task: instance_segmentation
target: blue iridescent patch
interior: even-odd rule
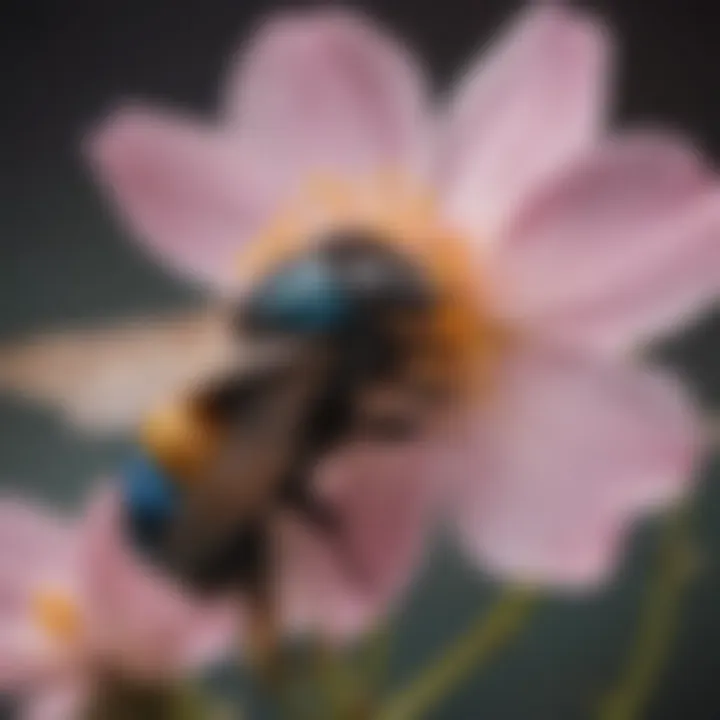
[[[352,305],[346,289],[333,275],[330,267],[319,259],[311,258],[294,264],[272,276],[260,286],[249,302],[247,310],[253,324],[268,329],[311,333],[332,331],[342,326],[351,315]]]
[[[123,475],[123,499],[132,539],[144,550],[151,550],[158,543],[174,516],[180,501],[179,491],[172,479],[148,455],[142,454],[132,460],[127,466]]]

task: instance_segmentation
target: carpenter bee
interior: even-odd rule
[[[129,537],[142,554],[197,592],[240,589],[261,609],[271,604],[271,523],[281,508],[324,535],[355,583],[363,583],[363,569],[347,549],[341,521],[316,493],[312,483],[317,464],[347,443],[360,439],[380,443],[413,442],[432,432],[433,421],[468,391],[467,379],[478,361],[478,321],[471,301],[459,302],[457,281],[444,262],[441,267],[380,236],[360,231],[330,232],[270,265],[222,313],[169,326],[126,330],[125,346],[132,340],[146,355],[136,359],[156,367],[155,385],[163,388],[160,399],[140,423],[138,456],[122,471],[123,499]],[[91,335],[83,341],[46,340],[0,356],[0,382],[53,399],[81,418],[78,396],[46,383],[38,393],[37,379],[49,374],[43,362],[69,356],[79,362],[94,346],[113,358],[113,343],[103,336]],[[119,418],[132,399],[124,396],[115,404]],[[75,387],[92,384],[92,375],[86,371]],[[123,396],[123,383],[113,383],[113,391]],[[153,340],[162,353],[147,352]],[[164,366],[183,370],[163,373]]]
[[[401,442],[419,437],[424,423],[449,392],[437,376],[422,375],[416,365],[432,351],[426,323],[436,304],[434,290],[420,268],[383,241],[357,233],[331,235],[280,264],[248,290],[233,309],[231,320],[236,336],[249,344],[275,342],[285,350],[275,360],[215,377],[153,413],[146,420],[141,434],[142,458],[126,472],[126,502],[130,533],[141,548],[196,588],[210,591],[230,585],[252,590],[265,583],[268,564],[268,521],[278,507],[284,507],[323,534],[342,553],[342,526],[313,492],[312,480],[316,464],[343,444],[362,438],[377,442]],[[362,583],[362,571],[346,556],[345,565]]]

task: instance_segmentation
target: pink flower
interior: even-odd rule
[[[114,492],[100,490],[84,521],[76,526],[27,503],[8,500],[0,502],[0,692],[16,693],[24,700],[23,717],[41,720],[74,718],[93,691],[102,672],[147,682],[161,681],[181,675],[226,653],[234,637],[230,612],[219,607],[202,607],[187,600],[174,588],[137,563],[124,546]]]
[[[430,519],[449,512],[471,557],[501,576],[577,587],[599,582],[612,570],[633,517],[676,500],[689,486],[701,443],[693,406],[671,379],[631,355],[649,339],[672,330],[717,296],[720,277],[720,196],[717,181],[692,146],[672,133],[640,131],[606,135],[610,39],[603,25],[581,11],[545,4],[530,9],[461,77],[446,105],[431,102],[422,72],[409,51],[365,19],[345,12],[290,13],[263,26],[229,75],[219,124],[208,124],[136,107],[115,113],[89,142],[93,165],[125,221],[157,259],[222,291],[254,278],[267,258],[331,225],[361,224],[417,239],[447,240],[447,253],[465,252],[478,307],[512,341],[498,344],[486,390],[458,423],[451,443],[417,452],[353,448],[325,463],[318,488],[333,494],[370,582],[361,593],[336,554],[299,522],[288,519],[281,527],[281,581],[290,622],[345,633],[361,628],[408,583]]]

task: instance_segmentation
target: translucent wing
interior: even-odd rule
[[[170,394],[249,359],[241,356],[241,351],[231,334],[224,318],[212,313],[197,313],[181,316],[130,321],[114,328],[49,333],[0,347],[0,392],[14,394],[59,410],[73,423],[92,433],[121,431],[132,427],[153,404]]]

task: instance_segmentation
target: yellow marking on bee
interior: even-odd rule
[[[66,591],[50,588],[46,588],[36,591],[31,600],[31,613],[38,626],[52,639],[61,643],[68,644],[78,639],[81,633],[82,621],[80,609],[76,600]]]
[[[141,430],[141,444],[159,464],[175,478],[185,482],[192,482],[202,475],[219,442],[217,429],[203,416],[190,401],[182,399],[159,407],[147,417]]]

